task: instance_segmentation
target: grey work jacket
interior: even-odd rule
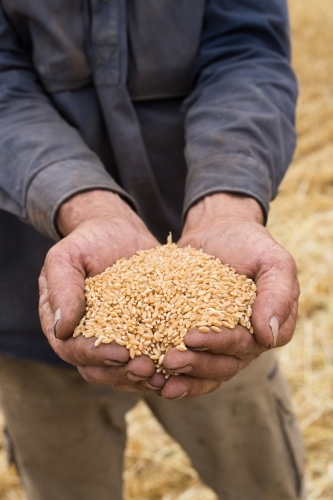
[[[52,359],[38,326],[36,279],[50,241],[59,237],[55,222],[57,210],[63,201],[80,191],[98,188],[116,191],[133,206],[160,241],[164,241],[170,229],[176,238],[181,234],[182,219],[191,205],[206,195],[223,191],[243,194],[257,199],[267,217],[269,201],[274,197],[292,156],[295,144],[294,113],[297,90],[294,76],[289,63],[290,50],[286,4],[284,0],[63,0],[2,0],[0,14],[0,206],[5,212],[0,213],[0,260],[6,271],[0,282],[0,351],[37,359]],[[24,276],[19,283],[25,292],[10,285],[17,275]]]

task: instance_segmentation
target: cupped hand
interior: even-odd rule
[[[252,199],[223,193],[206,197],[190,210],[179,245],[184,246],[191,245],[219,258],[222,262],[230,265],[240,274],[244,274],[254,280],[257,286],[257,296],[253,305],[251,321],[254,329],[254,335],[239,325],[233,330],[222,328],[220,333],[202,333],[197,330],[189,331],[184,338],[189,350],[181,353],[175,349],[169,350],[164,359],[164,365],[168,370],[182,374],[177,377],[170,377],[161,394],[167,398],[191,397],[210,392],[218,388],[222,382],[230,379],[262,353],[273,347],[282,346],[290,341],[296,324],[299,290],[295,263],[291,255],[278,244],[262,224],[262,214],[260,206]]]
[[[127,349],[113,343],[96,348],[93,339],[73,338],[73,332],[85,312],[84,279],[89,276],[93,276],[102,272],[122,257],[128,258],[138,251],[158,246],[158,242],[151,234],[141,220],[119,196],[110,192],[97,190],[76,195],[60,207],[57,221],[59,230],[65,237],[51,248],[47,255],[39,280],[40,292],[40,304],[39,309],[42,328],[52,348],[63,360],[76,366],[81,374],[88,382],[111,385],[116,389],[130,391],[140,391],[163,387],[165,380],[162,375],[156,374],[153,362],[147,356],[140,356],[131,361]]]

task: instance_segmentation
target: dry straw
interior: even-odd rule
[[[96,337],[95,345],[116,343],[127,348],[132,359],[143,354],[149,356],[155,363],[157,372],[163,372],[168,379],[169,374],[163,366],[164,355],[171,346],[181,351],[186,351],[184,337],[188,331],[196,328],[203,333],[214,332],[219,333],[222,327],[233,329],[238,323],[253,332],[250,320],[252,311],[251,307],[256,295],[256,287],[253,281],[244,275],[238,275],[232,267],[222,264],[219,259],[191,247],[181,248],[171,242],[171,236],[167,244],[147,251],[139,251],[129,259],[122,258],[101,274],[86,279],[86,313],[74,333],[74,338],[82,334],[86,338]]]

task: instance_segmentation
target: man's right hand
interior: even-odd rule
[[[64,238],[52,247],[48,253],[39,279],[40,293],[40,317],[43,330],[52,348],[63,360],[76,366],[81,374],[89,383],[108,384],[119,390],[132,391],[141,391],[163,387],[166,378],[161,374],[156,374],[153,362],[146,355],[130,360],[128,349],[113,343],[106,345],[101,344],[97,349],[94,345],[95,339],[86,339],[82,336],[73,339],[73,332],[85,312],[84,281],[86,277],[98,274],[114,264],[118,259],[131,257],[136,251],[149,249],[158,246],[158,242],[151,234],[141,220],[119,196],[111,192],[98,190],[77,194],[61,206],[57,219],[58,227]]]

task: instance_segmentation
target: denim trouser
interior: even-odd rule
[[[126,439],[125,414],[139,399],[139,395],[116,391],[108,386],[89,385],[76,371],[52,366],[0,357],[0,388],[1,401],[22,482],[29,500],[121,500],[123,455]],[[188,400],[169,401],[150,393],[143,394],[145,401],[169,434],[183,446],[203,480],[224,500],[295,500],[304,497],[302,476],[303,460],[302,439],[292,411],[288,391],[273,354],[266,353],[233,379],[211,394]]]

